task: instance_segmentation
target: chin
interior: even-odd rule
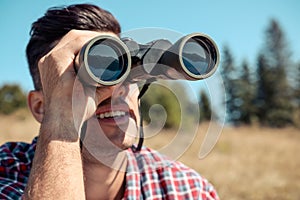
[[[126,135],[123,141],[123,145],[122,143],[123,149],[126,149],[132,147],[132,144],[133,146],[136,142],[136,137],[134,137],[130,135]]]
[[[114,132],[114,134],[105,134],[111,144],[112,146],[112,144],[117,147],[121,150],[124,150],[129,148],[136,143],[137,139],[138,132],[136,131],[128,131],[125,133],[121,130],[117,130],[119,131]]]
[[[110,128],[112,129],[103,129],[106,136],[112,143],[121,149],[125,149],[129,148],[134,144],[136,143],[137,138],[139,130],[136,123],[133,119],[130,119],[126,125],[122,126],[114,127],[114,129],[113,131],[111,126]]]

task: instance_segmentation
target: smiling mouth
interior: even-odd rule
[[[95,116],[99,122],[103,125],[116,125],[127,124],[129,120],[129,118],[136,120],[136,118],[135,114],[133,110],[129,108],[128,104],[122,99],[120,98],[116,99],[108,98],[104,100],[97,106],[97,112],[96,110]]]
[[[117,118],[124,117],[128,115],[128,112],[122,111],[116,110],[118,111],[112,111],[101,113],[96,115],[97,119],[108,119]]]
[[[114,110],[116,111],[110,111],[102,112],[98,114],[96,114],[96,117],[100,124],[103,125],[116,126],[128,124],[128,123],[130,116],[129,112],[127,112],[119,110]]]

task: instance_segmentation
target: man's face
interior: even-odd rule
[[[103,87],[98,88],[96,92],[96,97],[99,103],[95,113],[87,122],[86,136],[83,140],[83,144],[88,151],[96,158],[98,154],[102,154],[105,152],[110,152],[125,149],[131,146],[135,143],[139,129],[138,124],[139,120],[140,120],[138,104],[138,98],[139,90],[136,84],[125,85],[119,84],[115,86]]]
[[[138,99],[139,91],[138,86],[135,84],[120,83],[112,86],[101,86],[93,90],[96,106],[96,110],[93,116],[87,120],[86,138],[81,138],[86,148],[91,150],[94,149],[93,152],[98,151],[98,149],[110,149],[112,148],[125,149],[133,145],[136,140],[139,129],[138,124],[140,120]],[[111,34],[118,37],[112,33],[103,32],[98,34]]]
[[[115,34],[108,32],[101,32],[73,30],[66,34],[51,51],[40,60],[39,67],[43,87],[43,91],[36,91],[30,92],[28,99],[30,108],[35,118],[42,123],[45,113],[50,114],[55,120],[55,115],[65,117],[67,122],[72,123],[72,118],[74,124],[68,124],[65,126],[73,125],[78,128],[82,122],[86,122],[86,131],[81,131],[81,139],[84,149],[94,156],[107,152],[118,151],[125,149],[131,146],[135,141],[139,130],[138,123],[140,119],[138,105],[138,97],[139,91],[137,85],[121,83],[111,86],[106,86],[94,87],[84,86],[79,79],[75,77],[74,60],[80,49],[86,42],[97,36],[105,34],[117,37]],[[53,111],[51,112],[44,112],[48,109]],[[57,102],[57,105],[48,102]],[[65,114],[60,115],[61,111]]]

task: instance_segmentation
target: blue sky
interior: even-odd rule
[[[94,3],[105,9],[113,13],[120,22],[123,31],[127,31],[138,28],[151,27],[158,27],[173,30],[183,34],[187,34],[193,32],[202,32],[211,36],[216,42],[221,50],[223,45],[226,44],[230,47],[237,63],[246,58],[250,64],[255,64],[255,59],[258,52],[262,45],[264,37],[264,32],[271,18],[277,19],[285,32],[287,40],[293,53],[293,61],[300,61],[300,2],[297,0],[253,0],[249,1],[235,0],[228,0],[224,1],[218,0],[187,0],[183,1],[169,0],[153,0],[149,1],[135,0],[124,1],[110,0],[90,0],[89,3]],[[1,62],[0,85],[7,83],[17,83],[21,85],[23,89],[27,91],[33,89],[25,56],[25,48],[29,38],[29,32],[31,23],[44,14],[48,7],[66,5],[73,3],[82,3],[87,1],[69,0],[24,0],[20,1],[14,0],[0,0],[0,42],[1,46],[0,50]],[[191,87],[198,89],[200,83],[193,83]]]

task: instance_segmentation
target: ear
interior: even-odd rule
[[[42,122],[44,114],[44,100],[42,91],[30,91],[28,95],[27,101],[28,99],[28,105],[31,112],[36,120],[40,123]]]

